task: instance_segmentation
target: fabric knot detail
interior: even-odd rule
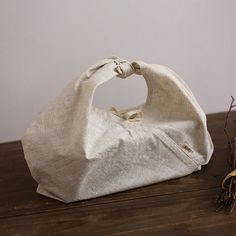
[[[132,64],[125,60],[118,58],[114,60],[114,62],[116,65],[115,71],[119,74],[117,75],[119,78],[123,78],[123,79],[128,77],[134,73],[135,73],[135,69]]]
[[[118,111],[115,107],[111,107],[111,111],[116,115],[121,118],[125,120],[132,121],[140,121],[143,116],[143,111],[142,113],[141,109],[137,109],[123,112]]]

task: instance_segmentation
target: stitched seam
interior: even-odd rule
[[[172,139],[167,135],[162,130],[158,129],[158,132],[160,136],[158,137],[166,144],[171,144],[166,146],[168,146],[174,151],[179,151],[177,152],[182,153],[186,155],[192,162],[196,167],[199,167],[200,164],[196,161],[186,152],[177,144],[175,143],[173,139]]]

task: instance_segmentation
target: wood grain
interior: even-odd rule
[[[214,143],[215,149],[213,156],[209,164],[203,167],[201,171],[185,177],[131,190],[94,199],[69,204],[65,204],[40,195],[35,192],[37,184],[32,178],[25,161],[22,147],[20,142],[16,142],[0,144],[0,235],[105,235],[200,235],[236,235],[236,214],[227,215],[223,212],[215,212],[216,206],[214,201],[220,190],[220,185],[223,178],[227,172],[227,161],[228,155],[227,142],[223,132],[223,128],[225,113],[207,115],[208,121],[208,127]]]

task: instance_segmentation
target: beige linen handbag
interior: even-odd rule
[[[201,166],[208,163],[213,151],[213,144],[207,129],[206,116],[187,85],[176,73],[164,66],[137,61],[132,63],[117,57],[113,57],[99,61],[78,78],[70,82],[61,94],[47,110],[41,113],[39,117],[27,131],[22,141],[26,161],[33,177],[38,183],[37,193],[68,203],[79,200],[93,198],[167,180],[184,176],[201,169]],[[92,105],[93,95],[97,87],[116,76],[126,78],[134,73],[142,75],[147,83],[148,95],[145,104],[125,111],[118,111],[114,108],[107,110],[98,109]]]

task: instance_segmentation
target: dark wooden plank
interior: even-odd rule
[[[215,212],[215,208],[214,201],[219,189],[208,189],[210,190],[195,191],[157,196],[152,196],[109,203],[82,207],[78,205],[71,209],[59,209],[52,211],[36,214],[31,214],[18,217],[8,217],[0,220],[0,231],[2,235],[45,235],[50,232],[50,235],[138,235],[205,235],[236,235],[236,219],[235,215],[227,215],[222,212]]]
[[[35,193],[37,184],[34,181],[31,176],[25,161],[21,144],[19,142],[0,144],[0,187],[1,191],[0,198],[1,205],[0,212],[0,218],[28,214],[33,214],[58,209],[67,209],[116,202],[148,197],[179,193],[186,191],[196,191],[218,187],[222,179],[226,173],[227,143],[223,131],[223,123],[225,115],[223,112],[222,114],[208,115],[209,127],[215,146],[215,151],[210,163],[199,172],[186,177],[136,189],[99,198],[70,204],[64,204],[59,202],[39,195]]]

